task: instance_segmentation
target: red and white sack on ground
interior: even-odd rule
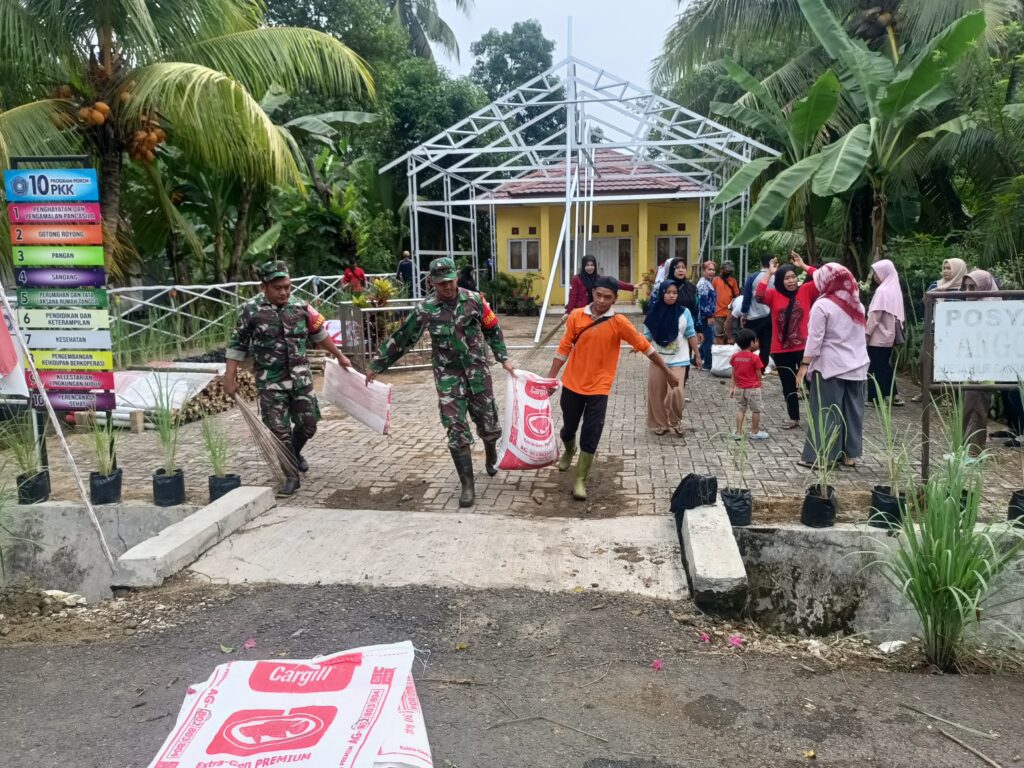
[[[507,377],[506,385],[504,421],[501,442],[498,448],[498,468],[506,470],[536,469],[554,464],[559,458],[558,442],[554,433],[549,390],[559,387],[559,380],[540,377],[528,371],[516,369],[513,375]]]
[[[378,381],[373,382],[367,387],[365,376],[352,368],[342,368],[334,358],[328,358],[325,363],[324,374],[324,383],[322,395],[325,401],[341,408],[356,419],[379,434],[390,434],[390,426],[392,386]]]
[[[411,642],[365,647],[311,660],[235,661],[218,666],[207,681],[190,687],[175,725],[149,768],[182,768],[298,766],[302,768],[433,768],[425,726],[411,673],[414,651]]]

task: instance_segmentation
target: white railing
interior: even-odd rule
[[[204,285],[172,285],[136,286],[108,289],[115,354],[124,354],[133,348],[149,346],[156,350],[162,349],[182,351],[214,342],[225,343],[236,321],[240,307],[259,291],[259,282],[249,281]],[[308,301],[316,307],[339,305],[342,275],[320,276],[292,277],[293,295]],[[367,280],[383,277],[393,278],[393,275],[369,274]],[[328,318],[337,320],[337,312],[329,311]]]

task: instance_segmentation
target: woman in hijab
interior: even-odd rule
[[[810,311],[807,340],[797,377],[798,386],[808,383],[808,405],[815,417],[817,429],[809,429],[800,464],[811,468],[816,461],[838,462],[841,458],[845,466],[853,467],[862,454],[863,421],[866,381],[869,362],[865,341],[866,316],[864,308],[859,299],[859,287],[852,273],[840,264],[831,263],[821,266],[812,277],[820,295]],[[834,430],[839,433],[829,456],[820,456],[815,441]]]
[[[678,303],[690,312],[691,317],[696,318],[698,314],[697,305],[697,290],[696,285],[687,279],[687,261],[682,258],[675,258],[670,261],[667,269],[665,278],[658,287],[662,287],[670,283],[676,286],[678,293]]]
[[[963,433],[967,443],[970,456],[977,457],[987,446],[987,429],[990,404],[989,392],[964,388],[963,393]],[[998,287],[992,275],[987,271],[978,269],[967,273],[962,282],[962,290],[974,292],[998,291]],[[1001,301],[999,297],[984,297],[980,301]]]
[[[874,382],[868,384],[868,404],[875,404],[880,390],[883,398],[889,399],[893,406],[901,406],[905,403],[898,395],[892,362],[892,350],[895,345],[902,342],[903,334],[902,329],[905,318],[904,300],[897,271],[892,261],[884,258],[873,265],[871,271],[872,282],[877,286],[869,306],[866,326],[867,350],[870,363],[868,375]]]
[[[798,390],[796,382],[797,371],[804,352],[808,330],[808,321],[812,304],[819,295],[813,279],[806,279],[802,285],[798,284],[797,269],[804,270],[809,278],[815,274],[815,268],[806,265],[798,254],[791,252],[790,258],[791,263],[780,266],[777,259],[773,259],[769,266],[768,277],[758,284],[755,291],[755,299],[770,308],[772,333],[771,354],[778,371],[790,421],[784,428],[792,429],[800,427],[800,414]]]
[[[600,276],[598,271],[596,258],[591,255],[583,255],[579,273],[573,276],[570,285],[569,299],[565,311],[566,316],[577,309],[589,306],[593,301],[593,291]],[[618,280],[619,291],[636,291],[635,285]]]
[[[961,291],[968,271],[966,262],[958,258],[952,258],[942,261],[942,275],[940,279],[931,283],[925,292],[942,291]],[[910,399],[917,404],[923,400],[923,394],[916,394]]]
[[[644,322],[643,335],[651,341],[657,354],[661,355],[668,368],[669,374],[657,366],[650,366],[647,403],[647,426],[660,436],[672,430],[680,437],[683,433],[681,421],[684,404],[684,387],[691,358],[697,356],[699,348],[692,314],[679,303],[679,291],[674,282],[665,279],[652,295],[650,307]],[[680,384],[676,387],[670,386],[668,376],[673,376]]]

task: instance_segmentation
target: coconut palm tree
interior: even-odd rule
[[[72,144],[93,157],[99,167],[107,255],[109,259],[120,232],[121,178],[126,156],[149,167],[166,143],[178,147],[187,161],[249,180],[280,184],[300,184],[300,173],[286,138],[268,117],[252,94],[264,94],[274,83],[289,89],[312,88],[331,94],[373,90],[373,82],[363,61],[336,38],[309,29],[264,26],[263,4],[242,0],[72,0],[55,4],[47,0],[0,0],[0,61],[16,76],[28,103],[0,115],[0,153],[49,151],[49,147]]]
[[[415,56],[433,60],[432,43],[436,43],[450,56],[458,62],[460,51],[454,33],[439,13],[436,0],[384,0],[387,8],[392,13],[396,23],[408,32],[410,49]],[[473,0],[452,0],[457,10],[468,16],[473,8]]]
[[[662,53],[655,61],[651,72],[656,83],[666,85],[681,73],[739,51],[747,40],[769,41],[790,50],[807,52],[818,47],[796,0],[679,0],[681,12],[666,34]],[[1018,0],[827,0],[828,9],[844,23],[847,33],[864,41],[874,50],[888,50],[894,57],[923,45],[959,18],[975,10],[984,11],[989,45],[1001,42],[1007,20],[1020,19],[1024,10]],[[806,63],[795,58],[779,75],[793,77]],[[805,86],[814,80],[821,70],[817,68],[804,82]]]

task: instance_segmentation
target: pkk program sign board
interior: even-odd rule
[[[110,410],[114,408],[112,347],[107,294],[98,180],[95,169],[19,169],[4,171],[19,317],[32,360],[39,371],[45,392],[32,391],[32,405],[39,410],[48,404],[56,410]],[[48,158],[32,158],[33,163],[45,164]],[[32,388],[37,386],[30,375],[26,375]]]
[[[1015,383],[1024,376],[1024,300],[983,301],[944,301],[935,303],[935,324],[934,381],[950,383]]]

